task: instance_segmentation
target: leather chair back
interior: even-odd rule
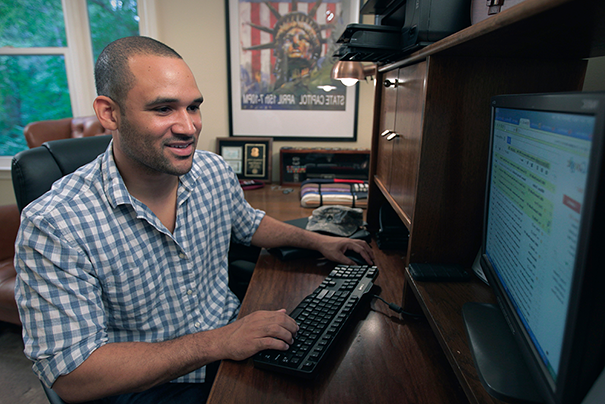
[[[39,147],[45,142],[54,140],[94,136],[99,135],[110,134],[110,132],[102,127],[96,116],[90,116],[31,122],[24,129],[24,136],[29,148]]]
[[[97,136],[57,140],[45,142],[42,146],[20,152],[13,157],[11,173],[17,204],[20,211],[31,202],[50,190],[53,183],[62,177],[73,172],[80,167],[94,160],[97,156],[105,151],[111,139],[111,135]]]

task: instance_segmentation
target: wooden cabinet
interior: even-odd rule
[[[413,216],[415,195],[421,140],[423,107],[424,109],[426,62],[421,62],[416,64],[387,72],[382,83],[384,90],[382,96],[384,103],[380,135],[378,143],[376,178],[393,198],[396,204],[401,210],[402,219],[409,229]]]
[[[478,381],[464,334],[460,308],[465,301],[490,301],[493,297],[489,289],[476,280],[469,285],[431,284],[413,281],[405,268],[411,262],[458,263],[470,267],[480,247],[481,239],[490,127],[490,97],[500,94],[578,91],[582,89],[587,62],[586,58],[605,55],[605,2],[590,0],[527,0],[513,7],[412,54],[400,61],[379,67],[376,84],[367,220],[371,229],[378,230],[380,207],[389,203],[411,232],[407,250],[402,252],[401,273],[406,276],[402,297],[404,307],[409,310],[422,308],[470,402],[498,402],[487,394]]]
[[[378,128],[374,134],[372,162],[373,172],[368,215],[370,226],[378,226],[376,209],[384,202],[390,203],[411,232],[405,262],[450,262],[470,265],[480,246],[481,227],[489,135],[489,103],[492,96],[505,93],[570,91],[581,89],[586,61],[573,61],[510,60],[479,57],[444,56],[436,54],[416,63],[382,72],[376,103]],[[399,82],[397,88],[384,87],[395,76]],[[389,140],[390,132],[383,136],[386,130],[397,135]]]
[[[381,157],[377,161],[375,158],[375,167],[374,179],[382,184],[387,191],[390,191],[390,180],[392,161],[393,141],[382,134],[386,135],[395,129],[395,121],[397,102],[397,87],[390,85],[382,89],[380,102],[382,107],[381,119],[379,121],[379,132],[381,136],[377,138],[376,151],[375,155]],[[387,72],[383,76],[384,82],[376,85],[382,85],[386,83],[394,82],[398,80],[398,70],[397,69]]]
[[[581,90],[587,62],[580,56],[590,56],[591,51],[603,52],[599,44],[586,48],[587,55],[576,54],[578,47],[565,46],[569,38],[560,43],[564,52],[547,54],[541,51],[552,47],[543,42],[544,34],[554,32],[549,19],[557,21],[565,14],[577,15],[580,10],[585,19],[591,17],[588,10],[594,5],[588,1],[559,1],[527,0],[519,5],[423,49],[396,63],[379,67],[376,87],[368,220],[371,227],[378,228],[378,211],[382,203],[390,203],[411,232],[405,262],[450,262],[471,265],[480,245],[483,204],[489,135],[489,106],[491,97],[498,94],[573,91]],[[484,37],[490,37],[494,49],[503,49],[499,53],[485,47]],[[558,33],[550,39],[557,42],[564,34]]]

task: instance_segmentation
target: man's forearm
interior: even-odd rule
[[[243,360],[264,349],[286,350],[293,341],[293,337],[298,330],[298,325],[282,309],[275,311],[257,311],[220,328],[188,335],[169,341],[155,343],[137,342],[111,343],[98,348],[76,369],[69,374],[61,376],[55,381],[53,388],[64,400],[72,402],[88,401],[117,394],[142,391],[189,373],[207,364],[224,359]]]
[[[53,389],[65,400],[71,402],[88,401],[102,397],[130,392],[142,391],[152,387],[169,381],[186,374],[202,366],[220,359],[209,332],[188,335],[171,341],[157,343],[135,342],[112,343],[102,346],[92,353],[89,358],[70,374],[61,376],[54,382]]]
[[[271,217],[266,215],[261,222],[257,230],[252,238],[252,244],[259,247],[268,248],[286,246],[318,250],[322,240],[326,236],[304,230],[277,220]]]
[[[341,237],[332,237],[309,231],[284,223],[265,215],[251,240],[252,244],[256,246],[267,248],[286,246],[316,250],[322,253],[324,257],[332,261],[352,265],[356,263],[344,255],[347,250],[354,251],[362,256],[368,264],[372,264],[374,257],[372,250],[364,240],[357,240]]]

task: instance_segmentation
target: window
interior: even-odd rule
[[[94,61],[105,45],[121,37],[140,34],[154,37],[155,25],[148,22],[154,21],[154,0],[81,0],[0,0],[0,161],[0,168],[9,168],[11,156],[27,147],[23,134],[23,128],[29,122],[41,120],[90,115],[94,114],[92,104],[95,94],[93,70]]]

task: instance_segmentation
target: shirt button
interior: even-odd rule
[[[187,257],[185,253],[180,253],[179,256],[181,259],[186,259]]]
[[[188,290],[187,291],[187,295],[192,295],[193,293],[194,292],[190,289]]]
[[[197,322],[193,325],[197,328],[200,328],[201,324],[200,322]]]

